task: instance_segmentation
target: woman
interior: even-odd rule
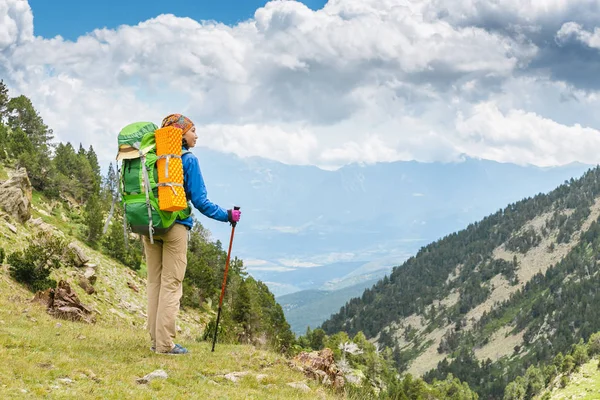
[[[148,294],[148,328],[153,345],[152,350],[158,353],[171,354],[185,354],[189,351],[180,345],[173,342],[176,336],[176,326],[175,322],[179,309],[182,292],[182,282],[184,278],[187,264],[188,231],[193,227],[192,216],[182,220],[177,220],[174,226],[163,236],[154,236],[154,244],[150,244],[149,237],[143,236],[148,272],[147,290]],[[201,172],[198,160],[191,152],[186,152],[182,157],[184,176],[184,187],[187,199],[191,201],[194,207],[204,215],[210,218],[224,222],[238,222],[241,215],[239,210],[226,210],[211,202],[207,197],[207,192]],[[162,121],[162,127],[171,126],[179,128],[183,131],[182,144],[184,149],[189,150],[195,146],[197,139],[196,128],[190,119],[180,114],[171,114]]]

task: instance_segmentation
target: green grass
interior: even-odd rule
[[[192,353],[182,356],[157,355],[149,351],[149,341],[143,327],[103,320],[101,316],[95,325],[59,320],[47,315],[42,306],[29,302],[33,295],[23,289],[2,272],[0,278],[0,339],[0,399],[21,398],[68,399],[76,398],[95,399],[139,399],[158,398],[181,399],[193,398],[230,399],[293,399],[336,398],[335,394],[288,367],[286,359],[282,356],[248,346],[217,344],[213,354],[209,342],[183,341]],[[157,369],[163,369],[169,375],[167,379],[153,381],[148,384],[138,384],[135,380]],[[223,378],[226,373],[248,371],[247,375],[235,383]],[[286,384],[303,380],[313,389],[308,394]],[[261,380],[256,379],[259,374],[267,375]],[[63,381],[70,378],[70,383]]]
[[[8,174],[5,168],[4,167],[3,163],[0,163],[0,181],[4,181],[8,179]]]
[[[563,399],[595,400],[600,398],[600,370],[598,367],[598,359],[594,359],[581,366],[579,371],[571,375],[568,384],[563,389],[558,386],[559,378],[556,379],[556,386],[550,393],[549,399],[557,400]],[[538,399],[542,398],[543,394],[537,397]]]
[[[97,265],[96,293],[88,295],[76,284],[83,271],[64,267],[52,272],[52,278],[67,280],[83,304],[97,310],[96,323],[92,325],[56,319],[46,313],[42,305],[30,302],[34,295],[10,278],[6,265],[0,267],[0,399],[152,399],[157,398],[180,399],[332,399],[343,396],[290,368],[284,356],[250,346],[217,344],[214,353],[210,351],[212,343],[197,341],[212,314],[195,310],[181,310],[177,322],[181,329],[176,341],[189,349],[191,354],[180,356],[157,355],[149,351],[150,341],[145,329],[145,269],[135,272],[97,251],[93,250],[80,243],[92,263]],[[53,225],[67,235],[67,242],[77,238],[77,223],[71,220],[71,213],[64,209],[59,212],[50,206],[51,202],[34,191],[33,205],[51,215],[32,210],[33,216]],[[34,226],[17,224],[18,233],[12,234],[5,224],[0,224],[0,247],[4,247],[8,253],[26,247],[34,236]],[[138,384],[135,380],[158,369],[166,370],[169,378],[156,380],[146,384]],[[230,372],[249,372],[235,384],[222,376]],[[304,381],[312,389],[307,394],[287,383]],[[62,220],[61,214],[65,215],[69,221]],[[135,291],[128,284],[136,285]]]

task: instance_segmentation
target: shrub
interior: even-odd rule
[[[10,275],[18,282],[24,285],[30,290],[34,292],[56,286],[56,282],[49,278],[52,270],[59,267],[61,262],[61,258],[66,244],[60,239],[48,233],[41,232],[36,237],[24,251],[18,251],[14,252],[8,256],[7,261],[10,265],[9,270]]]
[[[588,352],[590,356],[594,356],[598,354],[600,354],[600,332],[598,332],[591,335],[588,341]]]
[[[4,260],[5,256],[5,252],[3,248],[1,246],[0,248],[0,264],[2,264]]]

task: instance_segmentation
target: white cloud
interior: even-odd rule
[[[273,265],[266,265],[268,266],[250,267],[248,269],[249,271],[254,272],[259,271],[280,272],[285,272],[294,271],[295,269],[296,268],[291,268]],[[274,284],[274,282],[269,282],[269,284]]]
[[[478,156],[495,160],[520,164],[527,162],[542,166],[548,166],[560,164],[566,164],[575,160],[585,163],[598,163],[597,149],[600,148],[600,130],[594,129],[577,124],[570,126],[561,125],[550,119],[542,117],[534,113],[513,109],[503,112],[493,103],[483,103],[474,107],[472,114],[467,117],[459,116],[456,122],[456,127],[461,139],[460,149],[466,154]]]
[[[0,52],[7,50],[12,46],[21,44],[25,42],[30,41],[33,37],[33,18],[28,3],[23,1],[5,1],[0,2]]]
[[[257,10],[253,19],[231,26],[162,14],[133,26],[97,30],[73,42],[62,39],[34,37],[32,11],[24,0],[0,0],[0,73],[14,94],[27,94],[59,140],[94,146],[103,164],[114,159],[117,131],[134,120],[150,120],[158,124],[167,113],[183,112],[197,123],[200,145],[246,157],[257,155],[288,163],[318,165],[329,169],[347,163],[405,160],[442,161],[458,160],[461,154],[542,165],[575,161],[596,161],[588,148],[561,135],[573,136],[595,145],[597,96],[593,89],[579,94],[567,83],[549,81],[552,74],[529,76],[528,66],[543,51],[528,35],[562,23],[551,33],[560,41],[572,36],[595,48],[598,34],[583,30],[582,24],[596,14],[585,11],[590,1],[510,0],[502,3],[480,0],[331,0],[322,10],[314,11],[295,1],[274,1]],[[510,130],[485,122],[483,115],[511,126]],[[563,148],[560,155],[552,140],[558,140]],[[561,103],[546,95],[548,90],[561,99]],[[494,21],[511,34],[489,24]],[[525,81],[526,93],[517,83]]]
[[[277,261],[283,266],[291,268],[311,268],[320,266],[322,264],[317,264],[312,262],[302,261],[299,259],[278,259]]]
[[[600,49],[600,28],[596,27],[592,33],[584,29],[580,24],[573,22],[569,22],[562,25],[561,29],[557,32],[556,36],[558,43],[562,43],[566,42],[570,38],[574,38],[582,42],[591,48]]]

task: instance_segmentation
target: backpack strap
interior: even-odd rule
[[[142,169],[145,189],[146,203],[148,213],[149,223],[149,234],[150,244],[154,244],[153,238],[153,234],[154,228],[153,227],[152,212],[149,195],[150,187],[148,172],[145,164],[146,162],[146,157],[144,154],[141,155]]]

